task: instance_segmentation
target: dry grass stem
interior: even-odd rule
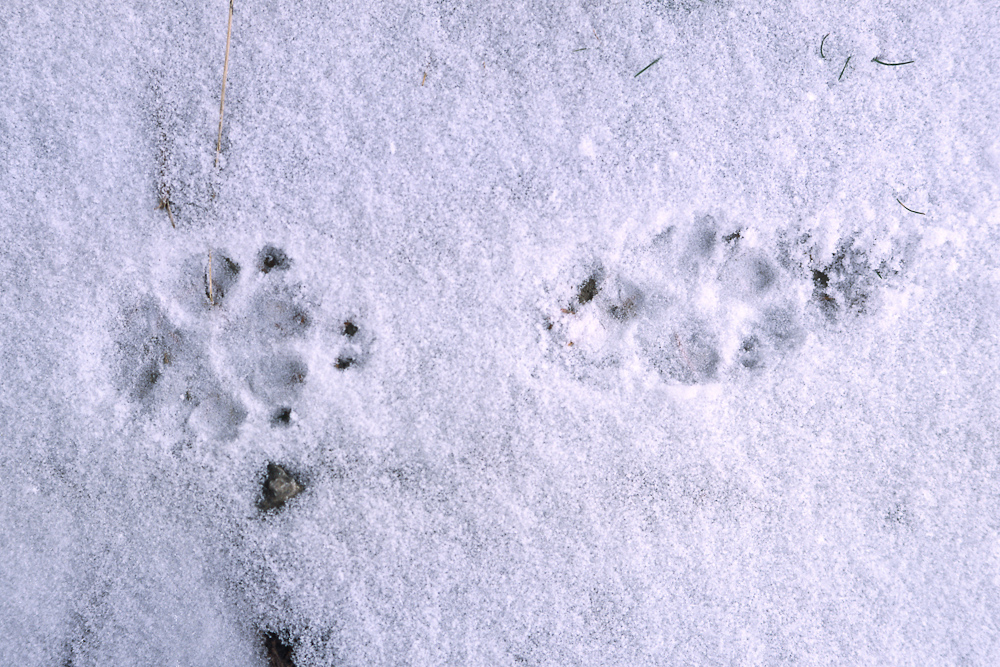
[[[231,33],[233,10],[233,0],[230,0],[225,57],[221,98],[220,105],[220,116],[218,132],[217,150],[215,162],[215,166],[218,167],[219,157],[221,150],[221,142],[223,122],[226,82],[227,78]]]
[[[175,221],[171,211],[170,206],[169,200],[165,199],[162,199],[159,204],[158,208],[162,209],[165,208],[168,214],[172,227],[176,229]]]

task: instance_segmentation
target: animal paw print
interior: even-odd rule
[[[302,287],[287,280],[292,261],[282,249],[269,244],[247,261],[240,261],[223,249],[214,248],[205,256],[192,257],[183,265],[180,276],[162,298],[149,294],[124,311],[114,357],[117,389],[138,409],[166,427],[179,426],[192,438],[226,441],[234,440],[247,419],[264,418],[274,427],[290,426],[296,417],[295,406],[309,380],[310,366],[303,353],[308,342],[315,335],[313,309]],[[353,358],[363,358],[360,346]]]
[[[905,243],[890,243],[888,252],[879,252],[877,246],[850,237],[840,241],[836,249],[826,261],[813,260],[814,253],[810,253],[808,262],[803,262],[803,270],[810,272],[813,285],[811,303],[831,321],[839,321],[846,313],[867,314],[876,311],[879,307],[885,290],[896,286],[911,261],[912,249]]]
[[[710,216],[703,216],[687,229],[669,228],[632,256],[629,266],[614,271],[600,268],[589,273],[572,295],[544,318],[544,327],[561,355],[571,363],[591,363],[601,366],[622,364],[631,357],[657,374],[665,383],[684,385],[712,383],[737,373],[762,369],[799,347],[805,339],[800,307],[788,274],[768,254],[747,242],[745,230],[723,228]]]
[[[691,385],[709,383],[776,366],[802,346],[806,339],[806,322],[816,310],[832,321],[847,321],[845,316],[877,313],[890,290],[899,287],[915,254],[916,236],[901,233],[894,236],[885,230],[867,237],[851,236],[836,240],[825,253],[819,240],[804,234],[793,243],[780,236],[773,242],[758,237],[754,230],[720,224],[711,216],[702,216],[685,228],[670,227],[633,253],[619,270],[593,269],[545,315],[544,326],[557,354],[569,363],[602,367],[618,365],[630,357],[658,374],[668,384]]]

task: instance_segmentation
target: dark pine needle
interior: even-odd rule
[[[659,62],[659,61],[662,57],[662,56],[657,58],[648,65],[635,74],[634,76],[637,77],[649,69],[654,65]]]
[[[896,199],[896,200],[903,208],[912,213],[920,215],[925,215],[925,213],[914,210],[908,207],[904,204],[897,198]]]
[[[883,61],[876,57],[871,60],[878,64],[886,66],[898,66],[910,64],[914,63],[916,61],[912,60],[901,62],[887,62]]]
[[[845,64],[838,78],[839,82],[842,78],[850,61],[852,57],[853,56],[848,56],[847,61],[846,59]]]

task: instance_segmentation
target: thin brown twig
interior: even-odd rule
[[[233,11],[233,0],[229,1],[229,11],[225,57],[221,98],[220,103],[220,116],[218,133],[217,150],[215,162],[215,166],[218,167],[219,156],[221,151],[221,142],[223,123],[224,107],[226,83],[227,77]]]

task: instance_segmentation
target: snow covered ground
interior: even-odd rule
[[[1000,302],[1000,85],[995,74],[1000,12],[994,2],[797,3],[679,0],[626,3],[488,3],[238,0],[234,7],[222,150],[214,165],[228,12],[226,1],[7,1],[0,6],[0,444],[0,665],[268,665],[265,645],[287,647],[298,665],[989,665],[1000,655]],[[304,488],[282,505],[264,483],[279,465]]]

